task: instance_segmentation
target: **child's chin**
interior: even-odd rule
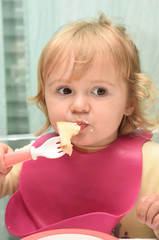
[[[90,140],[86,139],[88,140],[84,139],[76,139],[78,140],[71,141],[73,145],[78,147],[81,148],[88,148],[86,147],[91,148],[89,147],[95,146],[95,143]]]

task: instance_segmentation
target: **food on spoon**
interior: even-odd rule
[[[70,156],[71,156],[72,152],[72,149],[73,145],[71,143],[71,138],[79,133],[79,132],[81,128],[77,123],[69,122],[57,122],[57,128],[59,133],[61,146],[61,149]]]

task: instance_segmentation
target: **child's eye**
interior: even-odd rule
[[[107,92],[107,90],[103,88],[97,88],[93,90],[93,94],[100,95],[105,95]]]
[[[72,90],[70,88],[66,87],[61,87],[63,88],[58,89],[59,92],[64,95],[67,95],[72,93]]]

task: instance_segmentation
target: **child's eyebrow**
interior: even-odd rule
[[[92,83],[95,84],[99,85],[100,84],[104,84],[109,85],[113,87],[115,87],[115,83],[113,83],[109,81],[105,80],[99,80],[101,79],[97,80],[92,80]]]
[[[98,85],[102,84],[101,85],[103,84],[104,85],[109,85],[111,87],[115,87],[115,83],[113,83],[109,81],[105,80],[100,80],[101,79],[97,80],[91,80],[90,82],[93,86],[94,84],[98,86]],[[67,84],[67,78],[66,80],[64,79],[58,79],[48,78],[48,80],[47,84],[50,86],[57,84]],[[77,81],[78,83],[78,80]]]
[[[57,83],[63,83],[67,82],[61,79],[52,79],[48,78],[47,81],[48,79],[47,83],[49,86],[53,85]]]

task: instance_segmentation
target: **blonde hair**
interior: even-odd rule
[[[48,129],[50,125],[47,109],[45,102],[44,87],[45,79],[55,70],[57,65],[62,61],[70,58],[72,51],[74,55],[74,62],[71,73],[70,79],[76,79],[85,74],[85,73],[90,66],[94,57],[97,52],[102,52],[104,58],[113,57],[116,67],[118,73],[122,74],[122,76],[128,84],[129,98],[129,104],[133,104],[134,110],[130,116],[124,116],[119,128],[119,135],[123,135],[134,132],[138,129],[146,133],[150,133],[158,124],[157,114],[154,114],[155,101],[157,96],[156,92],[151,80],[146,75],[141,72],[140,65],[140,61],[138,51],[134,43],[125,30],[124,26],[115,25],[108,21],[104,14],[101,14],[99,18],[90,22],[80,21],[66,25],[63,29],[50,40],[42,52],[39,60],[38,69],[38,94],[30,100],[36,104],[43,111],[46,117],[46,122],[37,135],[39,135]],[[149,118],[153,115],[155,116],[151,119]]]

